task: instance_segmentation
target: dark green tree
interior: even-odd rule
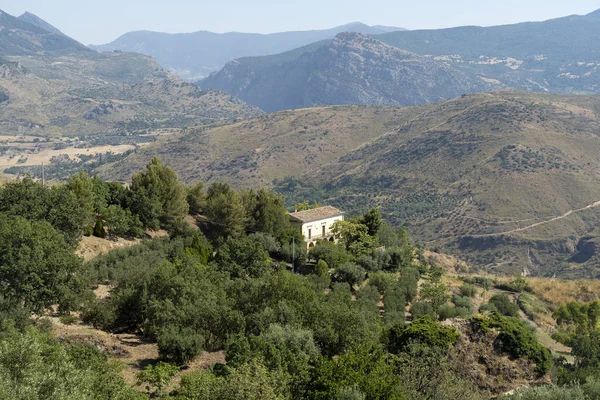
[[[368,227],[368,235],[376,237],[382,224],[382,219],[378,209],[374,208],[365,213],[359,220],[358,222]]]
[[[160,160],[155,156],[147,167],[145,172],[141,172],[133,176],[132,180],[131,189],[133,196],[133,211],[139,215],[141,221],[149,228],[156,228],[157,224],[163,227],[167,227],[171,225],[188,214],[189,208],[187,201],[187,191],[184,185],[178,181],[178,175],[169,167],[161,164]],[[142,212],[145,207],[149,207],[149,212]]]
[[[82,265],[81,260],[66,243],[62,236],[47,222],[36,221],[32,222],[20,217],[11,217],[0,213],[0,278],[5,296],[23,303],[27,307],[39,313],[55,304],[59,304],[65,309],[69,308],[69,303],[80,289],[80,284],[77,277]]]

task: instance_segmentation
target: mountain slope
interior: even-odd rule
[[[574,277],[595,276],[600,272],[600,206],[594,206],[600,199],[600,162],[597,155],[600,151],[600,97],[591,96],[546,95],[516,92],[498,92],[470,95],[442,103],[406,108],[345,106],[284,111],[235,124],[171,137],[152,145],[116,164],[103,167],[102,176],[125,178],[157,154],[188,180],[227,181],[238,187],[274,186],[285,195],[289,205],[307,199],[338,206],[352,215],[377,205],[388,221],[398,225],[406,224],[413,235],[430,248],[441,247],[491,271],[517,272]]]
[[[0,56],[51,55],[80,54],[88,54],[93,53],[93,51],[74,40],[60,33],[52,32],[42,28],[40,26],[12,16],[0,10]],[[31,19],[28,16],[24,19]]]
[[[417,108],[399,108],[387,107],[375,108],[355,106],[325,107],[288,111],[265,115],[235,124],[206,129],[200,129],[190,133],[163,138],[155,144],[139,151],[122,162],[104,167],[100,174],[107,178],[128,181],[131,174],[147,163],[156,154],[166,163],[174,167],[181,178],[189,182],[197,180],[215,180],[226,181],[237,187],[256,186],[271,186],[274,180],[316,169],[381,136],[398,124],[403,116],[416,114]]]
[[[404,29],[389,27],[370,27],[361,23],[352,23],[331,29],[268,34],[232,33],[219,34],[203,31],[185,34],[172,34],[144,31],[130,32],[108,44],[90,47],[100,51],[113,51],[136,52],[152,56],[164,67],[185,79],[193,80],[208,76],[211,72],[220,70],[227,62],[242,57],[275,54],[283,52],[319,41],[332,38],[338,33],[348,31],[371,34],[376,34]]]
[[[29,12],[26,12],[17,18],[21,20],[37,26],[51,33],[59,34],[64,35],[61,31],[47,22],[35,15]]]
[[[222,92],[200,90],[197,86],[184,82],[162,69],[152,57],[131,53],[118,53],[100,54],[76,42],[29,12],[17,18],[0,11],[0,122],[0,135],[65,136],[135,136],[163,128],[178,129],[199,125],[227,123],[262,114],[260,110]],[[5,146],[0,152],[3,156],[10,146]]]
[[[406,106],[440,101],[455,97],[465,93],[484,90],[495,87],[476,77],[467,75],[445,63],[432,60],[392,47],[369,36],[356,33],[341,33],[329,44],[307,52],[280,64],[252,64],[251,59],[229,62],[224,69],[201,82],[202,87],[223,90],[267,111],[308,107],[319,105],[352,104]]]
[[[600,36],[600,10],[584,16],[572,16],[541,22],[533,22],[484,28],[471,26],[437,30],[399,31],[375,35],[376,39],[390,46],[419,55],[427,64],[441,63],[463,75],[462,81],[468,84],[461,93],[503,88],[550,93],[600,94],[600,48],[596,39]],[[327,91],[331,88],[327,83],[317,80],[323,91],[312,96],[306,94],[306,86],[310,85],[308,78],[314,69],[322,68],[318,75],[328,74],[330,79],[353,82],[362,79],[363,70],[357,68],[342,71],[327,63],[331,61],[331,47],[336,45],[329,39],[280,54],[262,57],[247,57],[230,62],[220,71],[200,82],[202,86],[222,89],[240,96],[252,104],[262,106],[269,110],[318,104],[343,104],[347,101],[343,93],[333,100]],[[363,82],[373,96],[355,97],[351,100],[359,104],[416,104],[394,101],[382,88],[396,72],[394,66],[382,63],[377,78]],[[402,88],[403,94],[425,104],[437,97],[427,98],[427,93],[437,79],[433,78],[424,82],[408,74],[405,79],[411,83]],[[265,101],[278,98],[281,106],[265,107]],[[381,103],[373,102],[373,97],[381,97]],[[295,71],[306,74],[300,77],[294,75]],[[450,98],[442,93],[437,98]],[[438,84],[447,85],[442,78]]]
[[[231,122],[260,114],[260,110],[219,91],[202,91],[196,86],[182,81],[159,68],[155,61],[145,56],[129,53],[100,55],[95,53],[90,56],[34,57],[8,57],[8,61],[0,63],[0,92],[4,94],[0,107],[0,135],[13,135],[18,131],[20,135],[49,136],[68,136],[135,135],[161,128],[181,128],[206,124]]]

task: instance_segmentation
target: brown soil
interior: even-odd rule
[[[111,334],[83,324],[64,325],[57,316],[51,318],[55,335],[58,339],[76,343],[91,343],[108,355],[109,359],[121,362],[124,367],[122,374],[127,384],[134,386],[138,389],[143,390],[141,386],[136,386],[136,374],[148,365],[153,365],[159,361],[158,347],[156,343],[147,342],[135,334]],[[183,367],[178,377],[174,378],[172,385],[176,386],[180,380],[180,376],[209,367],[217,363],[225,363],[225,355],[223,351],[216,352],[205,352],[200,356]]]
[[[139,243],[140,239],[128,240],[121,238],[114,240],[110,240],[91,236],[82,238],[76,251],[77,254],[83,257],[86,262],[99,256],[107,253],[115,249],[127,247]]]

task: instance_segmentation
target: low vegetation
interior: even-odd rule
[[[306,253],[302,235],[290,227],[283,198],[266,190],[234,190],[223,183],[183,185],[171,168],[154,159],[144,171],[135,174],[129,187],[88,177],[83,171],[71,177],[66,184],[49,187],[27,178],[0,188],[1,282],[5,282],[0,293],[0,378],[4,397],[19,399],[80,398],[265,399],[312,399],[355,398],[418,399],[487,398],[516,387],[502,371],[517,368],[532,379],[547,376],[553,367],[561,389],[575,390],[574,382],[590,385],[595,376],[596,305],[567,305],[554,311],[563,335],[556,338],[571,345],[578,363],[571,365],[558,358],[553,366],[550,352],[539,343],[533,330],[517,317],[519,306],[510,295],[533,295],[526,280],[518,278],[503,284],[469,276],[457,287],[441,268],[430,265],[404,229],[393,229],[382,220],[377,208],[334,225],[339,244],[324,241]],[[129,333],[157,346],[159,358],[139,369],[137,390],[127,386],[116,364],[95,346],[71,337],[53,338],[49,321],[41,316],[55,309],[65,327],[82,322],[114,334]],[[73,253],[78,241],[85,233],[114,238],[125,235],[142,237],[140,243],[109,252],[85,263]],[[482,369],[491,358],[505,366],[490,374],[498,384],[484,383],[470,373],[468,355],[474,345],[485,357],[471,365]],[[224,351],[224,362],[183,373],[205,352]],[[491,298],[483,315],[475,315],[482,284],[485,290],[507,286]],[[108,296],[95,297],[91,289],[101,284],[111,288]],[[148,239],[146,231],[167,229],[167,237]],[[17,370],[13,361],[17,354],[28,354]],[[191,209],[199,230],[188,224]],[[59,379],[60,371],[69,371],[69,379]]]

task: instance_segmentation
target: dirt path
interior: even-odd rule
[[[536,223],[520,228],[515,229],[508,231],[496,233],[476,235],[470,235],[473,237],[489,237],[505,235],[521,232],[527,230],[549,223],[566,218],[575,213],[581,212],[586,210],[600,206],[600,200],[587,206],[574,210],[570,210],[562,215],[554,217],[553,218]]]
[[[108,355],[111,360],[116,360],[124,364],[122,375],[128,385],[134,386],[142,391],[142,387],[136,387],[136,374],[146,366],[156,364],[159,360],[158,347],[156,343],[149,342],[134,334],[113,334],[99,330],[87,325],[79,324],[64,325],[58,317],[51,317],[55,337],[61,340],[66,340],[73,343],[89,343],[94,345],[103,352]],[[178,383],[181,376],[208,367],[217,363],[225,363],[225,355],[223,351],[216,352],[206,352],[184,366],[180,374],[173,381],[174,385]]]

